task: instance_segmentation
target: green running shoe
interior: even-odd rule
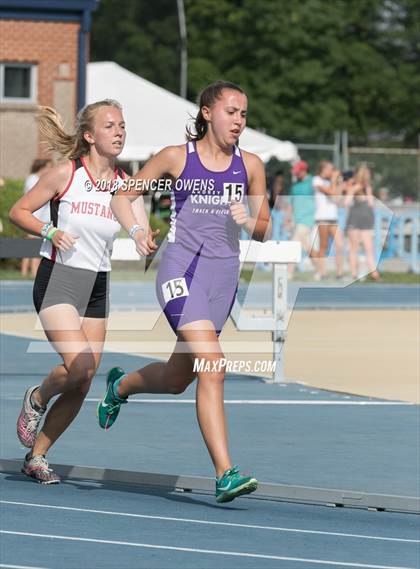
[[[113,387],[116,381],[126,374],[121,368],[115,367],[110,370],[107,375],[107,387],[106,392],[102,400],[98,403],[97,410],[97,415],[100,427],[106,430],[113,425],[119,413],[121,405],[127,403],[127,398],[117,398],[114,394]]]
[[[239,496],[254,492],[258,486],[258,482],[255,478],[247,476],[248,477],[242,476],[239,472],[239,466],[235,466],[230,469],[226,470],[220,478],[216,478],[216,500],[218,503],[229,502]]]

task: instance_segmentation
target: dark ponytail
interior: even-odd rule
[[[216,100],[220,98],[221,94],[224,89],[230,89],[235,90],[243,94],[245,94],[243,90],[237,85],[230,82],[218,80],[207,86],[200,94],[198,103],[199,111],[194,121],[194,130],[191,130],[189,126],[186,127],[186,137],[188,141],[197,141],[202,139],[206,135],[208,126],[206,121],[202,113],[202,107],[211,107]]]

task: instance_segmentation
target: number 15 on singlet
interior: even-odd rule
[[[223,183],[223,196],[222,203],[226,204],[230,204],[232,202],[242,202],[244,195],[244,183]]]

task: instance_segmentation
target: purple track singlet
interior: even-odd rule
[[[171,195],[172,202],[171,213],[171,225],[168,237],[169,243],[181,244],[196,253],[200,251],[203,256],[225,258],[238,256],[239,250],[238,240],[240,231],[230,214],[229,204],[233,201],[245,202],[248,188],[247,172],[239,148],[235,146],[233,151],[231,164],[225,171],[215,172],[209,170],[202,164],[198,154],[195,142],[188,142],[187,147],[187,156],[184,170],[174,184]]]
[[[168,235],[168,243],[160,264],[156,284],[156,290],[159,301],[171,326],[175,330],[183,325],[198,320],[209,320],[213,323],[218,334],[228,317],[235,298],[239,275],[239,237],[240,229],[231,217],[229,205],[233,201],[245,202],[248,189],[247,173],[239,148],[234,146],[231,164],[225,171],[215,172],[208,170],[200,161],[195,142],[188,142],[186,163],[183,171],[174,184],[171,195],[172,203],[171,226]]]

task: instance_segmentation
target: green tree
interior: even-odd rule
[[[226,79],[239,83],[248,93],[250,101],[249,125],[275,136],[300,141],[330,141],[333,130],[348,130],[354,143],[365,144],[373,137],[399,137],[412,144],[420,129],[420,117],[416,109],[420,108],[420,5],[418,0],[264,0],[184,0],[188,35],[188,97],[194,101],[202,87],[216,79]],[[173,92],[179,92],[179,33],[176,0],[157,0],[152,3],[145,0],[102,0],[94,19],[92,33],[92,59],[97,60],[110,59]]]
[[[198,2],[186,0],[190,47],[190,88],[194,91],[214,74],[239,82],[250,95],[250,125],[265,130],[275,136],[288,137],[294,140],[331,138],[332,129],[346,129],[360,142],[366,142],[371,132],[390,131],[408,136],[413,129],[413,111],[409,117],[410,93],[420,80],[417,36],[419,3],[409,0],[391,3],[395,25],[389,16],[390,2],[383,0],[337,0],[331,3],[324,0],[291,0],[287,2],[272,0],[244,0],[240,2],[209,0]],[[400,44],[404,45],[405,57],[402,52]]]
[[[155,2],[150,2],[146,0],[102,0],[93,18],[91,41],[91,53],[93,61],[113,61],[148,80],[174,92],[179,92],[179,36],[176,3],[172,0],[159,0]]]

